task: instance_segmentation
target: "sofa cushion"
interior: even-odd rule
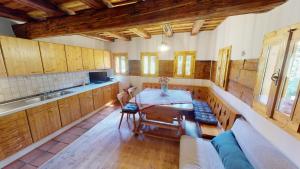
[[[217,136],[211,141],[213,146],[214,146],[220,157],[222,161],[225,168],[226,169],[254,169],[252,165],[251,165],[242,151],[239,146],[232,132],[233,131],[227,131]]]
[[[218,121],[214,115],[209,113],[203,113],[195,112],[195,120],[198,122],[205,124],[213,125],[217,125],[218,123]]]
[[[208,104],[205,102],[194,100],[193,99],[193,103],[192,101],[194,107],[194,111],[197,112],[199,112],[204,113],[202,112],[208,113],[212,113],[212,112]]]
[[[188,136],[184,135],[181,137],[180,144],[180,149],[179,168],[182,169],[224,169],[224,167],[221,160],[218,155],[218,154],[210,142],[200,138],[195,138]]]
[[[129,103],[125,105],[122,110],[124,112],[131,113],[135,113],[139,110],[138,109],[137,105],[132,103]]]
[[[298,168],[297,166],[286,157],[275,147],[260,134],[247,122],[244,120],[239,118],[235,122],[232,129],[238,143],[249,161],[256,169],[294,169]]]

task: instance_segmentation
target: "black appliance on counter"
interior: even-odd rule
[[[93,83],[98,84],[110,81],[112,79],[109,77],[107,77],[107,72],[89,72],[89,75],[90,83]]]

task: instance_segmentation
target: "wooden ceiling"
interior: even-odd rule
[[[264,12],[269,10],[285,2],[287,0],[240,0],[236,1],[228,0],[0,0],[0,16],[26,22],[22,24],[13,25],[13,30],[18,37],[29,38],[36,38],[61,35],[78,34],[112,42],[114,39],[129,40],[133,37],[141,36],[147,39],[154,35],[160,34],[164,32],[167,36],[171,36],[175,33],[182,32],[191,32],[191,35],[195,35],[199,32],[213,30],[228,16],[251,13]]]

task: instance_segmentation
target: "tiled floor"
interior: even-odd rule
[[[5,169],[33,169],[37,168],[47,161],[63,149],[74,141],[91,128],[101,121],[111,113],[118,108],[120,108],[116,105],[113,106],[109,107],[108,107],[102,110],[85,120],[68,130],[51,140],[37,148],[32,151],[4,168]]]

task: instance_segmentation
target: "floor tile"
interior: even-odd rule
[[[34,150],[22,157],[21,158],[20,160],[24,162],[28,163],[32,161],[38,157],[39,156],[43,154],[44,151],[45,153],[45,151],[37,149]]]
[[[66,147],[67,145],[68,147],[68,144],[60,142],[58,142],[58,143],[49,149],[48,152],[53,153],[51,154],[56,154]]]
[[[60,142],[53,140],[51,140],[39,147],[40,150],[47,151],[52,147],[58,143]]]
[[[29,165],[31,164],[27,164],[25,165],[21,168],[19,169],[37,169],[37,167],[35,166]]]
[[[88,130],[86,129],[85,129],[77,127],[74,127],[72,128],[67,131],[68,133],[80,136]]]
[[[7,166],[2,169],[19,169],[25,165],[26,163],[22,161],[18,160],[16,161],[15,161]]]
[[[80,123],[76,126],[84,129],[89,129],[93,127],[94,126],[96,125],[94,123],[86,122],[88,121],[84,121]]]
[[[69,144],[71,143],[79,137],[78,135],[74,135],[66,132],[67,133],[64,133],[56,137],[55,138],[54,140],[68,144]]]
[[[48,152],[43,152],[42,154],[35,159],[28,164],[30,164],[37,167],[40,166],[54,156],[55,155]]]

